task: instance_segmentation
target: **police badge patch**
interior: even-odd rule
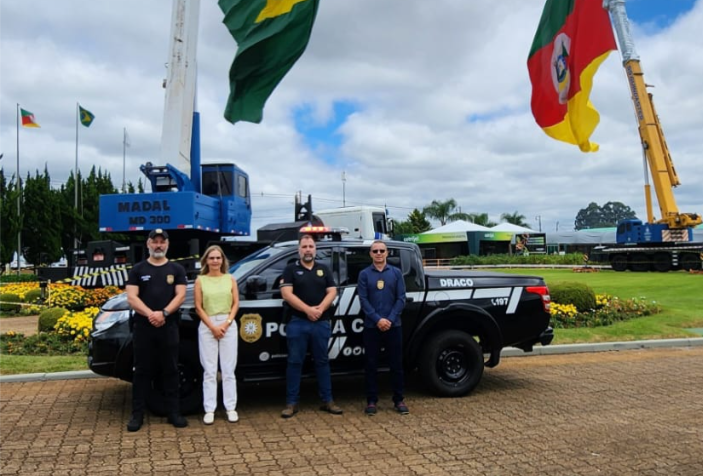
[[[240,335],[243,341],[250,343],[258,341],[262,335],[262,316],[259,314],[244,314],[240,319]]]
[[[377,283],[377,289],[381,290],[384,289],[385,284],[383,280],[378,280]]]
[[[169,274],[166,278],[167,284],[171,285],[174,284],[175,280],[175,279],[174,275]]]
[[[324,273],[322,269],[318,269],[317,272],[317,276],[322,277],[324,276]]]

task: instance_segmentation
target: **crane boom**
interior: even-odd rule
[[[196,84],[196,57],[198,34],[200,0],[173,0],[172,23],[169,49],[170,54],[167,77],[164,85],[166,89],[163,120],[160,157],[160,164],[174,163],[179,170],[186,173],[191,173],[191,141]],[[190,178],[196,181],[196,176]]]
[[[625,0],[604,0],[603,5],[610,11],[623,59],[623,63],[631,93],[645,160],[645,195],[648,223],[658,223],[667,225],[671,230],[682,230],[701,224],[701,216],[695,213],[680,213],[672,190],[681,183],[680,182],[668,149],[657,113],[653,104],[652,95],[648,93],[639,59],[634,46],[625,9]],[[651,188],[647,178],[651,175],[661,215],[660,219],[656,220],[653,213],[651,195]]]

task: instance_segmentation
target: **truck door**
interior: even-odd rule
[[[341,247],[336,250],[336,267],[335,274],[338,278],[338,297],[336,301],[337,305],[332,328],[332,340],[330,346],[330,360],[333,371],[363,370],[363,342],[362,338],[363,326],[363,316],[357,292],[357,285],[359,272],[371,263],[368,246],[360,246],[356,247]]]
[[[240,296],[240,310],[237,317],[237,323],[240,337],[238,367],[242,369],[242,373],[253,379],[280,378],[285,373],[287,350],[282,310],[283,301],[281,296],[279,283],[285,267],[291,262],[295,262],[298,256],[296,253],[287,253],[275,260],[270,262],[263,268],[255,272],[255,276],[249,276],[246,280],[256,279],[262,284],[257,290],[247,289],[247,282],[239,282]]]

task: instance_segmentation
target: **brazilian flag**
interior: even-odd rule
[[[95,117],[91,112],[86,109],[82,108],[79,104],[79,117],[81,124],[85,126],[86,127],[90,127]]]
[[[275,88],[303,53],[308,43],[317,11],[319,0],[219,0],[219,5],[225,16],[223,21],[239,46],[229,74],[230,84],[230,92],[224,116],[230,122],[245,121],[259,124],[263,117],[263,108],[268,98]]]

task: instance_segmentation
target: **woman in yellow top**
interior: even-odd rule
[[[239,421],[236,409],[237,401],[237,388],[235,374],[238,350],[238,334],[235,319],[239,306],[239,296],[236,279],[228,273],[229,263],[221,248],[217,244],[207,248],[201,259],[201,272],[195,283],[194,294],[196,312],[201,320],[199,327],[199,352],[201,364],[204,370],[203,379],[203,400],[205,413],[203,421],[207,425],[214,423],[214,413],[217,407],[217,374],[219,357],[222,379],[224,405],[229,423]]]

